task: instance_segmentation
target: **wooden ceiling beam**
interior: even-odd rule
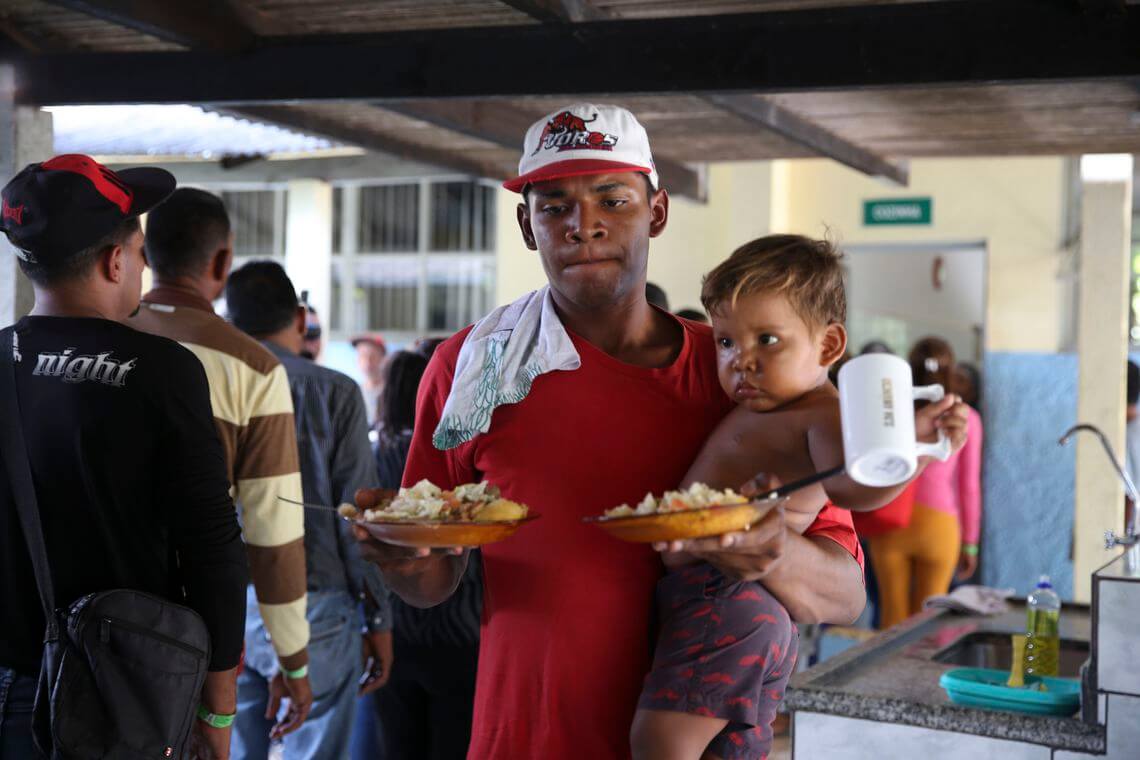
[[[777,104],[769,99],[742,94],[714,94],[705,96],[706,101],[740,118],[774,132],[789,140],[870,176],[884,177],[902,186],[907,186],[909,179],[909,171],[906,163],[893,161]]]
[[[587,0],[500,0],[504,4],[516,9],[539,21],[546,23],[557,22],[567,22],[574,23],[603,20],[614,18],[611,14],[594,6]]]
[[[512,174],[508,168],[494,162],[477,160],[459,153],[424,145],[342,122],[331,116],[286,106],[270,105],[251,105],[238,108],[213,109],[220,112],[255,121],[275,124],[285,128],[322,136],[407,160],[456,170],[472,176],[504,180]]]
[[[1123,19],[1100,19],[1073,3],[1032,0],[960,0],[956,2],[891,4],[732,15],[453,29],[381,34],[264,38],[238,61],[209,52],[79,53],[16,56],[20,103],[40,105],[119,103],[221,103],[314,100],[514,96],[543,94],[746,92],[756,94],[879,87],[1047,82],[1140,77],[1140,7],[1130,4]]]
[[[252,49],[257,39],[245,24],[233,5],[227,0],[196,0],[192,2],[161,0],[46,0],[52,4],[105,21],[139,31],[154,37],[192,49],[202,49],[228,53],[237,53]]]
[[[516,150],[520,149],[526,131],[542,114],[529,113],[505,103],[496,102],[425,100],[376,104],[386,109],[452,131]],[[663,186],[673,193],[703,203],[707,201],[706,173],[665,156],[655,155],[655,163]]]
[[[1125,15],[1129,0],[1080,0],[1081,5],[1086,8],[1089,12],[1109,16],[1120,17]]]
[[[21,49],[29,53],[40,53],[43,49],[42,44],[31,38],[6,15],[0,15],[0,35],[10,40]]]
[[[778,134],[813,151],[872,176],[884,176],[904,186],[908,183],[907,167],[897,165],[825,129],[779,105],[766,101],[760,96],[728,94],[706,97],[708,102],[751,123]],[[616,18],[612,13],[596,8],[587,0],[526,0],[519,2],[506,1],[512,6],[543,22],[575,22]],[[583,9],[590,15],[584,18]]]

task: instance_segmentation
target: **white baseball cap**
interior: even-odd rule
[[[630,111],[616,106],[578,103],[554,111],[536,122],[528,129],[524,142],[524,151],[519,163],[519,176],[504,183],[503,188],[520,193],[527,184],[564,177],[632,171],[646,174],[653,188],[659,188],[659,179],[652,157],[646,131]]]

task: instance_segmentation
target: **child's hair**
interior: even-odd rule
[[[846,301],[841,263],[842,255],[830,242],[797,235],[779,234],[762,237],[742,245],[728,258],[705,276],[702,284],[701,301],[709,315],[726,302],[733,306],[738,298],[757,293],[783,294],[802,319],[814,328],[846,321]]]

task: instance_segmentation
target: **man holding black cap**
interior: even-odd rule
[[[20,419],[0,422],[22,426],[56,599],[61,607],[89,593],[117,588],[145,591],[189,606],[203,617],[212,640],[209,669],[194,730],[200,757],[227,757],[235,703],[234,678],[241,651],[247,569],[220,444],[212,423],[205,373],[195,356],[172,341],[140,333],[121,323],[138,309],[144,265],[143,235],[137,218],[174,191],[174,178],[162,169],[136,168],[115,173],[86,156],[66,155],[24,168],[2,191],[2,228],[17,251],[21,268],[33,283],[36,307],[4,335],[2,350],[12,352]],[[6,469],[0,469],[0,645],[0,758],[33,757],[30,715],[46,627],[33,571]]]

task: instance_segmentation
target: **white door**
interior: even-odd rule
[[[951,343],[959,361],[980,362],[982,357],[985,310],[986,251],[983,244],[932,245],[924,244],[857,245],[844,247],[847,281],[849,347],[855,355],[869,340],[885,341],[897,354],[904,356],[916,341],[927,336],[941,337]]]

